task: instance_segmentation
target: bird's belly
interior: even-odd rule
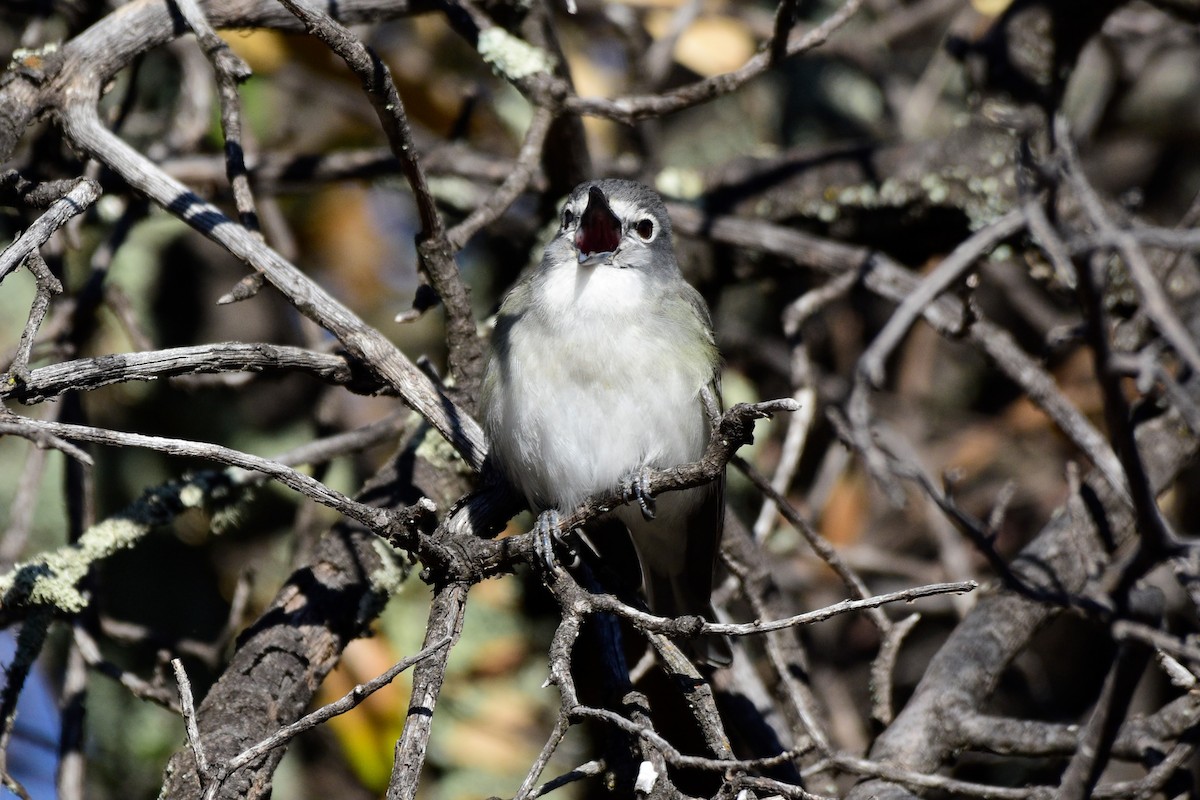
[[[520,432],[516,461],[526,466],[518,481],[530,501],[541,507],[571,508],[592,493],[613,488],[638,467],[669,467],[699,459],[707,443],[708,426],[699,394],[706,381],[697,370],[690,373],[647,349],[644,341],[623,348],[619,339],[597,347],[563,347],[564,343],[544,340],[523,343],[528,350],[512,360],[513,364],[528,365],[511,385],[515,391],[507,400],[510,429]]]

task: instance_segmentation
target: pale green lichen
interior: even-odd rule
[[[920,183],[921,189],[925,192],[927,197],[930,202],[936,205],[945,201],[949,194],[949,189],[942,176],[935,173],[929,173],[922,176]]]
[[[704,185],[703,176],[695,170],[683,168],[669,167],[660,172],[655,179],[655,185],[660,194],[684,200],[692,200],[697,198],[704,192]]]
[[[473,472],[454,448],[434,428],[428,428],[416,450],[416,456],[426,461],[438,469],[452,468],[462,475],[469,475]]]
[[[225,505],[210,510],[209,523],[209,530],[216,535],[220,535],[240,524],[242,519],[242,505]]]
[[[395,549],[383,539],[377,537],[372,540],[372,545],[379,556],[381,563],[381,567],[371,572],[369,576],[370,585],[373,591],[390,597],[400,589],[407,575],[407,571],[403,567]]]
[[[432,176],[428,176],[428,185],[431,193],[440,202],[465,212],[472,210],[480,204],[480,192],[478,184],[473,181],[455,176]]]
[[[22,606],[56,608],[68,613],[79,613],[87,606],[89,598],[76,587],[94,564],[122,550],[130,548],[153,529],[169,523],[184,510],[198,508],[210,513],[215,529],[218,521],[226,523],[242,492],[232,490],[227,477],[220,473],[203,473],[184,482],[174,482],[147,490],[140,499],[119,514],[100,522],[86,530],[75,543],[41,555],[28,562],[16,565],[10,572],[0,577],[0,607]]]
[[[856,184],[826,189],[823,199],[802,204],[796,210],[829,224],[852,209],[874,210],[891,208],[895,210],[914,203],[937,206],[952,205],[965,213],[969,230],[979,230],[1011,209],[1011,193],[1003,190],[1012,185],[1011,171],[999,176],[975,177],[959,167],[925,174],[913,180],[891,177],[878,184]]]
[[[40,606],[52,606],[68,613],[78,613],[87,607],[88,598],[75,586],[87,573],[92,564],[116,552],[130,547],[153,527],[123,515],[105,520],[89,528],[75,544],[43,555],[31,562],[17,565],[9,574],[0,577],[0,605],[7,606],[14,604]]]
[[[491,27],[479,33],[477,49],[482,59],[507,79],[516,81],[540,73],[551,74],[554,66],[554,59],[550,54],[511,34],[499,27]]]
[[[194,484],[188,484],[181,488],[179,495],[180,501],[185,507],[192,508],[196,508],[200,507],[204,499],[204,492],[200,487]]]
[[[18,65],[29,65],[30,60],[36,61],[55,53],[61,48],[59,42],[49,42],[38,48],[17,48],[12,53],[10,63]]]
[[[48,42],[37,48],[18,48],[13,51],[13,58],[19,58],[26,57],[30,55],[43,55],[55,53],[60,49],[60,42]]]

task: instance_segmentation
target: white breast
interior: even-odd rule
[[[665,322],[650,307],[643,275],[637,270],[602,266],[577,277],[575,267],[560,269],[545,278],[538,305],[511,330],[508,364],[511,376],[497,398],[494,423],[514,433],[506,445],[510,476],[535,506],[569,509],[590,494],[614,487],[639,466],[668,467],[698,459],[707,443],[708,426],[698,394],[711,378],[711,365],[682,355],[696,350],[679,341],[686,329]]]

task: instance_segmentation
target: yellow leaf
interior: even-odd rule
[[[1011,0],[971,0],[971,4],[976,11],[988,17],[995,17],[1004,12],[1011,3]]]
[[[869,507],[866,484],[861,474],[853,470],[847,470],[840,475],[830,493],[819,523],[819,531],[830,543],[843,548],[857,543],[866,529],[867,517],[866,511]]]
[[[614,74],[601,68],[583,52],[576,48],[569,48],[565,55],[573,81],[579,94],[585,96],[611,97],[618,91],[618,84]],[[588,139],[589,148],[597,152],[614,153],[620,127],[612,121],[589,116],[584,118],[583,122]]]
[[[407,706],[407,695],[411,690],[406,673],[367,698],[355,709],[330,720],[329,726],[338,740],[352,769],[366,786],[380,790],[386,786],[391,771],[394,742],[401,732]],[[335,701],[359,684],[368,682],[391,667],[398,658],[382,639],[359,639],[350,643],[337,667],[329,673],[317,696],[318,705],[323,705]]]
[[[357,309],[372,309],[382,300],[389,297],[380,265],[388,263],[387,245],[374,221],[367,191],[359,185],[341,184],[330,186],[316,196],[310,205],[306,231],[310,239],[306,244],[309,254],[328,270],[348,301]]]
[[[271,73],[280,68],[291,56],[282,34],[274,31],[260,30],[226,30],[218,34],[227,42],[231,50],[247,62],[254,73]]]
[[[686,28],[677,41],[673,54],[677,62],[700,75],[707,77],[735,70],[745,64],[755,53],[756,45],[750,29],[740,20],[721,16],[701,16]],[[656,39],[667,35],[673,15],[670,11],[654,11],[646,16],[646,27]]]
[[[662,9],[666,8],[675,9],[680,7],[688,0],[615,0],[616,4],[639,8],[643,8]]]
[[[447,763],[498,774],[519,773],[528,763],[531,753],[536,747],[536,714],[529,698],[518,691],[507,689],[498,684],[489,684],[479,704],[473,707],[469,716],[447,721],[446,735],[439,738],[440,753]]]

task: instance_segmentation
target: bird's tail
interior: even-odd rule
[[[723,506],[719,488],[702,487],[685,492],[667,493],[657,499],[657,517],[652,520],[644,520],[634,507],[626,506],[618,513],[629,527],[641,567],[644,589],[651,612],[661,616],[674,617],[689,615],[699,616],[710,622],[718,622],[711,600],[714,565],[721,535]],[[716,667],[727,666],[733,660],[729,640],[722,636],[706,635],[679,641],[680,645],[693,660]]]
[[[695,578],[696,568],[682,572],[658,572],[642,558],[643,578],[650,610],[657,615],[666,617],[699,616],[712,623],[719,622],[711,602],[711,578],[705,581]],[[676,642],[685,654],[693,661],[715,667],[728,666],[732,661],[732,648],[726,636],[705,635]]]

